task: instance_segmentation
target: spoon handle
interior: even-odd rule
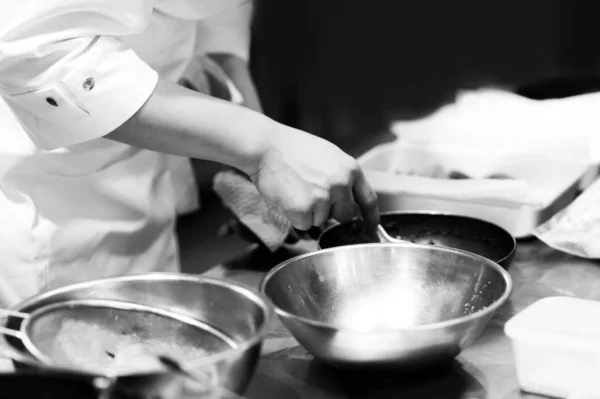
[[[409,243],[409,241],[401,239],[394,238],[390,236],[380,223],[378,226],[377,224],[377,235],[380,241],[380,242],[387,243]]]
[[[378,224],[377,227],[377,234],[381,242],[396,242],[396,240],[391,237],[386,231],[381,224]]]

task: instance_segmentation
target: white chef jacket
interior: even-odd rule
[[[212,51],[229,52],[248,60],[250,2],[241,0],[0,0],[0,225],[0,307],[6,307],[46,289],[106,276],[157,271],[176,271],[180,265],[174,227],[177,212],[193,208],[196,195],[192,172],[187,159],[139,149],[102,138],[130,118],[151,95],[159,76],[176,82],[186,70],[195,54]]]

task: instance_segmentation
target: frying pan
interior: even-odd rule
[[[480,219],[454,214],[436,212],[416,211],[381,212],[380,217],[380,223],[391,236],[419,244],[438,245],[463,250],[483,256],[497,263],[505,269],[509,268],[516,252],[516,240],[509,232],[497,225]],[[355,220],[351,222],[333,225],[322,232],[318,241],[319,249],[323,249],[346,245],[372,242],[363,232],[362,221]]]
[[[36,370],[34,371],[25,371],[17,373],[10,372],[4,373],[0,373],[0,384],[2,392],[2,398],[34,398],[57,399],[100,399],[103,391],[102,387],[96,382],[97,376],[75,374],[66,371],[48,370]]]
[[[106,377],[55,368],[38,368],[32,369],[0,373],[0,398],[5,399],[20,399],[24,398],[37,399],[169,399],[186,399],[210,397],[216,399],[236,399],[245,397],[228,392],[209,392],[205,389],[192,389],[185,376],[175,371],[137,374],[117,377],[113,380]]]

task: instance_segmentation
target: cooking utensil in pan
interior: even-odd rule
[[[408,241],[392,237],[388,234],[384,227],[380,224],[378,224],[377,227],[377,235],[381,243],[407,243]]]
[[[390,236],[408,241],[412,243],[443,246],[463,250],[480,255],[500,264],[503,268],[508,269],[516,251],[516,241],[514,237],[501,227],[487,221],[465,216],[445,213],[410,211],[380,213],[380,223]],[[321,235],[318,242],[319,248],[323,249],[346,245],[369,243],[373,240],[364,234],[361,220],[356,220],[352,222],[334,225],[325,230]]]

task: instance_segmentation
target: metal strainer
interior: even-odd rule
[[[106,300],[71,300],[42,307],[29,314],[5,310],[0,311],[0,315],[4,315],[23,320],[17,330],[0,326],[0,333],[18,338],[30,355],[43,364],[60,367],[73,368],[103,375],[115,373],[115,357],[134,346],[141,347],[146,351],[158,356],[167,355],[173,359],[177,359],[187,366],[192,365],[196,367],[211,355],[236,347],[236,343],[226,335],[212,327],[197,320],[178,314],[142,305],[125,302]]]

